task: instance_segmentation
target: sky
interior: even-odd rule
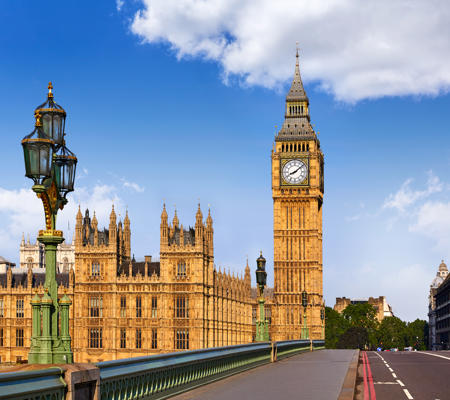
[[[311,120],[319,136],[325,157],[324,240],[324,292],[326,304],[333,307],[336,297],[386,297],[396,315],[405,320],[426,319],[429,286],[442,259],[450,262],[450,94],[450,4],[443,0],[407,0],[370,2],[326,0],[315,1],[183,0],[32,2],[18,0],[4,4],[0,19],[0,130],[2,140],[0,194],[0,255],[17,263],[22,232],[33,241],[44,224],[42,205],[31,190],[31,181],[25,178],[20,140],[33,130],[33,109],[45,100],[48,82],[53,81],[55,100],[67,110],[67,145],[78,157],[76,190],[68,196],[70,201],[58,218],[58,227],[71,240],[78,205],[96,212],[100,227],[107,226],[112,203],[122,219],[128,209],[132,231],[132,251],[138,260],[149,254],[158,257],[160,215],[164,201],[171,220],[175,208],[183,226],[193,225],[199,201],[205,218],[210,207],[214,222],[215,264],[242,274],[247,260],[254,271],[260,249],[267,259],[269,285],[273,283],[273,221],[270,154],[276,130],[283,123],[284,101],[294,71],[296,41],[299,45],[302,78],[310,101]]]

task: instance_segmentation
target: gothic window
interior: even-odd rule
[[[306,150],[309,151],[309,144],[306,145]]]
[[[89,347],[92,348],[101,348],[103,347],[102,338],[102,328],[93,328],[89,329]]]
[[[126,296],[121,296],[120,301],[120,317],[122,318],[126,318]]]
[[[32,268],[33,266],[33,259],[32,257],[28,257],[27,260],[27,268]]]
[[[284,144],[282,144],[282,152],[284,152],[285,148]]]
[[[179,261],[177,265],[177,276],[180,277],[185,277],[186,275],[186,265],[185,261]]]
[[[301,114],[303,114],[304,110],[303,106],[301,106]]]
[[[297,144],[294,144],[294,152],[298,151],[297,150]]]
[[[126,349],[126,330],[125,328],[121,328],[120,331],[120,348]]]
[[[92,261],[91,271],[91,275],[94,276],[100,276],[100,266],[99,262],[95,261],[93,263]]]
[[[19,318],[23,318],[24,316],[24,300],[22,299],[17,299],[16,302],[16,317]]]
[[[157,298],[158,297],[154,296],[152,298],[152,305],[151,314],[151,318],[157,318]]]
[[[0,317],[4,317],[4,299],[2,298],[0,298]]]
[[[137,328],[136,331],[136,348],[138,349],[142,348],[142,332],[140,328]]]
[[[158,329],[154,328],[152,330],[152,336],[151,347],[152,349],[156,349],[158,348],[157,341],[157,330]]]
[[[184,350],[189,349],[189,330],[187,329],[177,329],[174,336],[175,342],[175,348],[180,350]]]
[[[177,296],[175,300],[175,317],[178,318],[188,318],[188,299],[184,296]]]
[[[139,296],[137,296],[136,299],[136,318],[141,318],[142,316],[142,298]]]
[[[67,273],[68,271],[69,273],[69,265],[68,258],[66,257],[64,257],[63,262],[63,272]]]
[[[4,329],[2,328],[0,328],[0,347],[3,347],[4,345]]]
[[[16,347],[23,347],[24,345],[24,331],[21,327],[21,329],[16,329]]]
[[[89,316],[92,317],[102,317],[102,297],[100,296],[91,296],[89,299]]]

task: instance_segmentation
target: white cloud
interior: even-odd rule
[[[445,255],[450,247],[450,202],[434,201],[429,201],[422,205],[421,205],[417,212],[414,223],[410,227],[410,231],[421,234],[434,240],[436,250],[441,250]]]
[[[411,189],[411,184],[413,180],[410,178],[405,181],[397,192],[388,196],[385,200],[383,206],[384,209],[395,209],[403,214],[408,207],[414,204],[419,200],[427,198],[431,195],[443,191],[443,186],[438,177],[434,176],[430,170],[426,189],[422,190],[415,190]]]
[[[39,230],[45,228],[44,213],[42,204],[31,189],[8,190],[0,187],[0,218],[2,222],[0,229],[0,254],[12,260],[17,260],[22,233],[29,234],[34,242]],[[80,204],[83,212],[88,207],[92,216],[95,209],[100,229],[109,224],[109,215],[113,202],[117,213],[124,209],[124,205],[114,186],[98,184],[93,187],[79,187],[68,196],[69,201],[63,210],[58,212],[57,229],[63,230],[65,238],[69,243],[72,239],[75,225],[75,216]]]
[[[116,0],[116,7],[117,11],[121,11],[122,8],[124,4],[124,0]]]
[[[375,2],[363,2],[356,0],[280,0],[276,1],[268,0],[143,0],[143,8],[136,13],[130,29],[146,43],[168,43],[178,57],[195,57],[217,61],[223,68],[223,78],[237,77],[244,85],[260,85],[270,88],[277,88],[291,78],[293,71],[293,57],[295,42],[299,40],[302,51],[302,68],[304,81],[317,81],[322,89],[333,93],[337,99],[352,102],[367,98],[404,95],[437,95],[450,89],[450,2],[443,0],[379,0]]]
[[[140,193],[144,192],[145,190],[145,188],[134,182],[131,182],[124,179],[121,179],[123,187],[132,189],[137,192]]]

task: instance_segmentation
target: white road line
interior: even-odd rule
[[[396,385],[399,383],[397,382],[374,382],[374,384],[385,384],[389,385],[387,384],[392,384]]]
[[[390,372],[393,372],[393,369],[389,367],[390,368],[388,368]]]
[[[432,356],[443,358],[449,360],[450,360],[450,357],[443,356],[438,354],[436,354],[425,352],[416,352],[422,354],[426,354]]]
[[[404,392],[408,399],[414,399],[411,395],[407,389],[403,389]]]
[[[404,386],[403,382],[398,379],[397,378],[397,382],[400,386],[404,387],[405,385]]]
[[[386,368],[387,366],[389,368],[390,367],[389,364],[388,365],[385,361]]]
[[[397,378],[396,374],[393,372],[392,374],[394,378]]]

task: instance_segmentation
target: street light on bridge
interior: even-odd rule
[[[31,188],[43,202],[45,214],[46,230],[39,230],[38,241],[44,244],[46,269],[44,288],[45,292],[41,299],[36,293],[31,302],[32,308],[32,334],[30,350],[28,358],[29,363],[73,363],[73,357],[69,327],[69,309],[71,302],[66,293],[59,301],[56,277],[56,254],[57,246],[64,241],[62,231],[56,230],[56,220],[58,209],[62,210],[67,202],[66,195],[74,189],[74,185],[77,157],[65,146],[65,125],[66,113],[63,108],[54,102],[51,81],[48,86],[49,91],[46,101],[35,109],[35,129],[22,140],[25,165],[25,176],[33,180],[34,184]]]
[[[266,259],[262,255],[262,250],[260,255],[256,261],[257,262],[256,279],[259,291],[258,304],[259,302],[259,317],[256,323],[256,341],[258,342],[269,341],[268,322],[265,317],[265,311],[264,306],[265,302],[264,295],[264,287],[266,286],[267,274],[265,270]]]
[[[304,312],[303,319],[303,323],[301,339],[308,339],[309,337],[309,331],[307,325],[307,311],[308,301],[307,292],[303,289],[302,296],[302,304]]]

